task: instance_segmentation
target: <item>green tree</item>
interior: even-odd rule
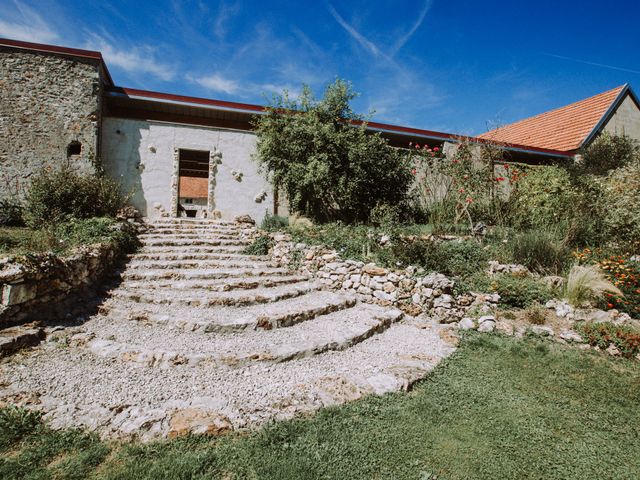
[[[319,222],[340,220],[347,222],[368,221],[372,210],[379,205],[398,205],[406,200],[412,176],[404,154],[389,146],[381,134],[366,132],[366,119],[352,110],[350,103],[356,96],[350,83],[339,79],[326,88],[323,99],[317,100],[306,85],[297,100],[290,99],[287,93],[274,97],[265,114],[256,118],[254,124],[258,138],[256,159],[274,186],[287,196],[291,210]]]

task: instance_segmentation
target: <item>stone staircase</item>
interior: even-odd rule
[[[144,248],[131,256],[119,284],[101,306],[98,314],[86,319],[81,326],[55,332],[38,348],[12,357],[0,370],[0,399],[40,409],[54,427],[85,426],[109,436],[135,435],[143,439],[192,433],[213,433],[255,425],[273,418],[287,418],[325,406],[353,400],[366,394],[402,390],[424,375],[454,349],[443,327],[407,318],[399,310],[361,303],[353,296],[324,290],[316,280],[276,265],[268,257],[246,255],[241,252],[250,243],[255,227],[231,222],[188,219],[163,219],[152,222],[140,237]]]

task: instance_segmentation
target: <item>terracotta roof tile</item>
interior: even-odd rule
[[[585,139],[594,129],[624,88],[622,86],[563,107],[530,117],[485,133],[478,136],[482,139],[511,144],[516,144],[539,148],[544,148],[568,152],[577,150]]]

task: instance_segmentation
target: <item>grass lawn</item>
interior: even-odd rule
[[[640,478],[640,363],[572,349],[555,344],[530,339],[520,340],[475,334],[464,340],[460,349],[411,392],[365,399],[349,405],[325,410],[311,418],[273,424],[253,434],[210,439],[196,437],[148,444],[101,442],[95,436],[74,432],[51,432],[32,416],[6,409],[0,414],[0,479],[24,478],[191,479],[218,478],[297,479],[623,479]]]
[[[41,251],[46,250],[45,243],[47,243],[41,231],[18,227],[0,227],[0,254],[15,254],[22,253],[26,251]]]

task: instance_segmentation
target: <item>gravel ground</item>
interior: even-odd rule
[[[166,257],[144,263],[137,259],[123,274],[124,281],[102,305],[99,313],[89,318],[78,318],[72,327],[50,329],[48,339],[38,347],[12,356],[0,362],[0,402],[15,403],[45,412],[45,419],[55,428],[81,426],[97,431],[104,437],[135,437],[145,440],[188,433],[215,433],[254,426],[272,418],[288,418],[326,406],[351,401],[366,395],[402,390],[424,375],[454,350],[456,338],[447,327],[409,318],[399,321],[402,312],[373,305],[357,304],[354,297],[319,289],[318,285],[285,269],[269,268],[255,261],[256,268],[246,268],[238,259],[217,262],[220,268],[207,268],[206,260],[187,269],[174,259],[180,256],[237,253],[237,247],[201,245],[209,240],[173,235],[183,229],[190,232],[204,226],[207,237],[215,236],[216,228],[233,233],[226,223],[169,220],[142,240],[148,244],[142,251]],[[205,307],[185,304],[185,299],[194,299],[201,303],[213,299],[227,298],[231,306]],[[229,291],[218,293],[209,290],[221,285]],[[249,290],[241,282],[260,282]],[[240,305],[258,298],[263,302],[247,306]],[[236,232],[238,242],[248,229]],[[149,248],[150,241],[163,246]],[[145,268],[160,263],[163,268]]]

